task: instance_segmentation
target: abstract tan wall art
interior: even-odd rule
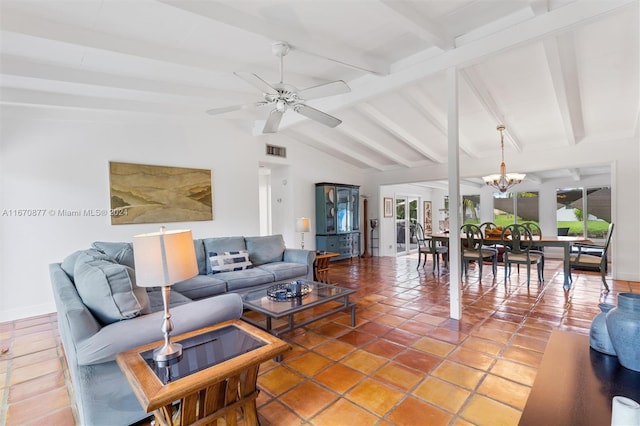
[[[201,221],[213,220],[211,170],[136,164],[115,162],[110,162],[110,191],[111,209],[121,211],[125,214],[111,215],[111,224],[129,224]]]

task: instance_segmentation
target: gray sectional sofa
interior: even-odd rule
[[[80,423],[84,425],[129,425],[149,416],[142,409],[115,361],[117,353],[164,338],[161,329],[163,315],[162,296],[159,288],[143,288],[135,286],[135,270],[132,243],[94,242],[91,248],[78,251],[68,256],[60,263],[53,263],[49,267],[58,317],[58,325],[71,377]],[[285,248],[282,235],[261,237],[231,237],[196,239],[194,243],[200,275],[172,286],[171,299],[171,312],[175,335],[242,316],[242,301],[239,293],[297,279],[312,279],[315,252]]]

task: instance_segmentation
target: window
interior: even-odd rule
[[[517,222],[534,222],[539,225],[539,196],[538,192],[518,192],[516,198],[516,204]]]
[[[462,197],[463,224],[469,223],[476,224],[480,224],[480,195],[466,195]]]
[[[515,223],[532,222],[539,223],[539,196],[538,192],[518,192],[516,193],[494,193],[494,223],[498,226],[506,226]]]
[[[586,234],[586,237],[592,239],[604,239],[608,230],[608,226],[611,221],[611,187],[597,187],[595,188],[569,188],[557,189],[557,225],[559,234],[563,234],[577,236],[582,236]]]

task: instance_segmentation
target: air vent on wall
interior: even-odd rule
[[[266,148],[266,155],[276,156],[279,157],[286,158],[286,148],[273,145],[268,145],[267,143]]]

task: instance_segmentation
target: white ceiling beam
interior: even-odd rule
[[[369,99],[394,91],[452,67],[460,68],[478,62],[486,57],[515,47],[520,45],[565,31],[622,8],[634,5],[638,0],[610,0],[606,1],[576,1],[542,15],[532,18],[517,25],[508,27],[453,49],[444,52],[437,56],[383,77],[377,77],[368,75],[349,82],[352,92],[338,97],[314,101],[313,106],[327,112],[365,102]],[[291,116],[292,118],[282,121],[281,128],[296,124],[303,119]]]
[[[529,0],[529,6],[532,11],[535,15],[540,15],[545,13],[549,11],[549,0]]]
[[[369,158],[364,158],[362,154],[350,149],[343,144],[319,132],[314,132],[312,136],[308,134],[303,135],[298,132],[288,130],[285,134],[289,137],[300,141],[309,140],[319,143],[339,153],[344,157],[348,157],[371,168],[381,171],[387,170],[390,168],[382,164]]]
[[[424,118],[431,123],[437,131],[441,134],[445,141],[447,137],[447,130],[445,124],[436,117],[437,113],[437,109],[428,97],[418,90],[413,89],[411,90],[404,90],[403,93],[406,97],[406,99],[413,107],[417,109]],[[474,158],[478,158],[478,154],[470,148],[470,144],[461,138],[459,145],[461,150],[466,154]]]
[[[157,94],[206,99],[217,100],[224,98],[232,99],[237,103],[244,99],[248,101],[254,97],[244,92],[234,91],[182,84],[173,82],[153,80],[146,77],[144,78],[118,75],[59,65],[47,64],[12,55],[2,54],[0,58],[1,67],[0,74],[31,78],[41,80],[54,81],[62,83],[87,85],[135,91],[149,92]]]
[[[389,73],[389,65],[378,59],[365,54],[360,51],[340,44],[330,43],[319,37],[312,37],[302,30],[292,28],[291,25],[276,25],[261,18],[243,13],[236,9],[220,2],[179,0],[157,0],[161,3],[193,13],[201,17],[225,24],[255,34],[262,36],[272,41],[282,40],[287,42],[297,50],[335,62],[342,65],[372,74],[385,75]]]
[[[91,110],[98,110],[125,111],[147,114],[172,115],[186,117],[203,116],[201,108],[195,106],[172,103],[145,102],[134,100],[125,100],[121,98],[111,98],[74,95],[15,88],[1,87],[0,92],[0,104],[7,105],[40,106],[46,106],[56,108],[69,108]]]
[[[133,61],[143,59],[168,63],[184,67],[208,70],[211,74],[211,79],[228,77],[230,73],[244,69],[245,64],[237,61],[233,61],[211,56],[190,53],[186,50],[173,48],[148,42],[121,37],[99,32],[94,29],[63,24],[7,8],[3,10],[0,16],[0,27],[2,31],[25,37],[35,37],[46,43],[71,45],[90,51],[114,53],[127,56]],[[255,65],[251,71],[262,75],[272,73],[277,69],[277,61],[274,60],[274,68],[268,68]],[[82,66],[80,58],[77,65]],[[248,92],[251,86],[247,86]]]
[[[405,167],[410,168],[414,166],[412,162],[405,159],[380,143],[369,137],[352,127],[344,123],[336,128],[339,132],[346,135],[369,148],[397,163]]]
[[[492,118],[497,125],[502,124],[506,126],[505,134],[507,142],[518,152],[522,152],[522,146],[515,136],[512,128],[505,118],[505,116],[502,112],[477,71],[473,66],[471,66],[460,71],[460,75],[485,110]]]
[[[394,135],[407,145],[425,157],[437,163],[442,163],[446,162],[446,157],[443,157],[427,147],[428,146],[419,140],[405,129],[379,110],[371,105],[366,103],[358,105],[359,111],[373,119],[376,124],[382,127]]]
[[[578,169],[574,168],[569,168],[568,171],[572,179],[577,182],[581,180],[581,176]]]
[[[578,72],[573,38],[572,34],[563,34],[544,40],[543,44],[553,86],[556,98],[567,137],[568,145],[574,145],[582,141],[585,136],[585,132]]]
[[[531,183],[538,185],[542,184],[542,181],[540,177],[534,174],[526,174],[525,180],[526,180]]]
[[[442,26],[419,13],[416,9],[411,6],[409,2],[400,2],[396,0],[381,0],[380,3],[387,8],[390,13],[390,18],[398,20],[402,25],[406,29],[421,39],[443,50],[447,50],[455,47],[454,38],[448,35],[446,31]]]

